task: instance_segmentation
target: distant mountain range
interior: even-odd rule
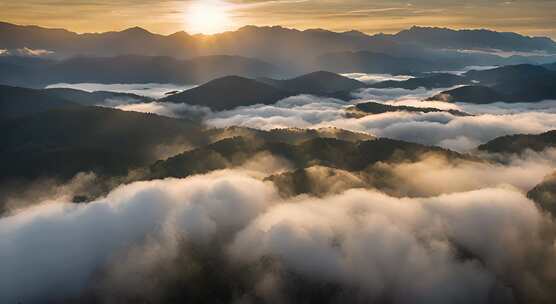
[[[374,88],[393,88],[416,89],[420,87],[429,89],[440,88],[448,88],[456,86],[463,86],[445,91],[427,99],[451,102],[462,102],[483,104],[501,101],[506,102],[535,102],[543,100],[556,98],[556,72],[547,68],[551,67],[526,64],[506,66],[487,70],[472,70],[460,75],[436,73],[426,76],[414,78],[402,81],[386,81],[368,85]]]
[[[118,32],[77,34],[63,29],[48,29],[35,26],[23,26],[0,22],[0,49],[4,49],[13,54],[32,53],[48,54],[52,58],[89,57],[110,57],[128,55],[153,56],[166,56],[182,59],[213,55],[227,55],[240,56],[258,59],[280,67],[284,71],[292,74],[321,69],[336,71],[362,72],[367,71],[382,71],[390,73],[427,70],[426,63],[435,62],[429,67],[440,68],[451,68],[455,66],[496,64],[545,63],[556,60],[542,56],[532,57],[517,56],[506,58],[480,53],[462,53],[459,49],[472,50],[497,50],[523,52],[556,53],[556,43],[549,38],[524,36],[514,33],[504,33],[482,30],[468,30],[456,31],[447,29],[414,27],[393,35],[378,34],[370,35],[355,31],[339,33],[320,29],[299,30],[280,27],[265,27],[247,26],[234,31],[211,35],[191,35],[181,32],[165,36],[152,33],[137,27]],[[385,54],[393,58],[402,58],[397,60],[386,60],[384,55],[371,55],[376,53]],[[385,61],[376,64],[372,61]],[[353,70],[355,62],[357,70]],[[24,49],[29,51],[17,52]]]
[[[330,53],[319,56],[316,60],[316,64],[323,69],[340,73],[347,73],[355,71],[365,73],[394,74],[400,74],[411,75],[433,70],[445,68],[450,63],[440,63],[437,61],[432,61],[416,58],[391,56],[386,54],[367,51],[360,51],[352,52],[348,52]]]
[[[410,43],[431,48],[442,48],[468,50],[490,50],[532,52],[537,51],[556,52],[556,43],[551,39],[547,37],[530,37],[510,32],[497,32],[483,29],[473,30],[455,30],[446,28],[428,27],[421,27],[415,26],[407,30],[405,30],[393,35],[383,35],[397,42]]]
[[[112,57],[75,57],[70,59],[59,61],[34,58],[8,57],[0,57],[0,84],[31,87],[43,87],[49,84],[60,83],[81,83],[85,82],[100,83],[159,83],[196,84],[227,75],[238,75],[246,77],[269,77],[281,75],[279,69],[263,61],[236,56],[213,56],[199,57],[187,60],[178,60],[171,57],[157,57],[133,55]]]
[[[464,74],[457,84],[474,84],[446,91],[430,98],[432,100],[439,100],[451,102],[463,102],[480,104],[498,102],[534,102],[551,99],[556,99],[556,71],[552,71],[540,66],[528,65],[518,65],[514,66],[507,66],[485,71],[470,71]]]

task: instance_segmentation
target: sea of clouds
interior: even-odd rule
[[[39,303],[79,298],[86,294],[108,301],[139,298],[158,302],[171,291],[165,283],[177,278],[186,286],[197,286],[197,271],[227,271],[223,281],[242,283],[220,286],[234,295],[234,300],[280,302],[300,301],[295,286],[291,286],[291,275],[317,289],[333,286],[342,292],[334,295],[338,300],[387,303],[518,303],[524,299],[543,302],[556,299],[552,284],[556,276],[555,224],[530,201],[519,188],[502,179],[497,185],[495,173],[483,179],[491,181],[490,185],[473,184],[451,185],[459,176],[472,173],[475,168],[465,167],[453,168],[439,166],[429,159],[414,165],[419,168],[393,167],[400,175],[432,168],[438,175],[418,185],[425,192],[433,193],[444,184],[450,191],[422,197],[398,198],[373,190],[353,190],[321,198],[303,196],[290,199],[281,198],[271,183],[262,181],[245,170],[228,170],[182,179],[169,179],[135,183],[119,187],[106,196],[85,205],[53,200],[15,212],[0,219],[0,301],[7,303]],[[257,269],[249,273],[242,269]]]
[[[444,89],[427,90],[423,88],[412,90],[392,88],[382,89],[370,88],[353,92],[354,100],[350,102],[329,98],[325,98],[308,95],[301,95],[287,98],[272,105],[256,105],[219,112],[213,112],[206,108],[181,104],[157,102],[126,104],[118,103],[115,107],[124,110],[154,113],[175,118],[183,117],[196,119],[203,117],[206,125],[212,127],[242,126],[267,130],[277,128],[308,128],[337,127],[353,131],[364,132],[381,137],[386,137],[431,145],[435,145],[463,152],[469,151],[481,144],[500,136],[519,133],[540,133],[556,128],[555,101],[544,101],[536,103],[496,103],[483,105],[424,101],[428,97],[436,95]],[[356,103],[370,101],[393,105],[404,105],[416,107],[433,107],[445,110],[460,110],[474,116],[456,116],[446,112],[424,113],[393,112],[357,118],[346,118],[345,109]],[[124,88],[119,85],[95,86],[80,85],[76,88],[91,90],[118,90],[156,97],[160,97],[170,90],[182,90],[188,87],[164,86],[130,85]],[[348,76],[359,79],[406,79],[408,76],[396,76],[376,74],[352,74]]]
[[[115,92],[135,94],[141,96],[149,97],[157,99],[165,97],[167,93],[186,90],[194,87],[197,85],[187,85],[165,84],[156,83],[128,84],[112,84],[90,83],[58,83],[49,85],[45,88],[68,88],[86,91],[88,92],[101,91]]]
[[[70,203],[73,192],[94,183],[95,177],[84,173],[41,199],[36,197],[33,206],[14,209],[0,217],[0,303],[36,303],[90,300],[94,302],[116,303],[144,301],[155,303],[173,301],[176,294],[191,302],[201,299],[210,302],[267,303],[291,303],[303,300],[361,303],[553,303],[556,299],[556,222],[526,197],[526,192],[552,172],[556,164],[556,151],[548,150],[508,158],[502,163],[467,160],[453,160],[430,154],[414,162],[376,164],[397,188],[387,193],[372,189],[352,189],[318,197],[304,195],[285,199],[265,176],[288,167],[271,158],[257,159],[242,167],[179,179],[143,181],[119,186],[106,195],[86,204]],[[237,125],[263,129],[282,127],[318,128],[330,126],[465,151],[498,136],[517,133],[539,133],[556,128],[555,101],[532,104],[505,104],[475,105],[420,101],[438,91],[389,89],[371,89],[357,92],[358,101],[350,102],[305,95],[287,98],[273,105],[258,105],[220,112],[192,106],[162,103],[118,105],[120,109],[154,113],[174,117],[202,116],[207,126],[222,127]],[[465,111],[474,116],[457,116],[447,113],[388,113],[355,118],[345,117],[345,108],[362,101],[374,101],[388,104],[435,107]]]

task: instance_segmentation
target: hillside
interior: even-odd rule
[[[556,217],[556,171],[554,173],[546,177],[541,183],[537,185],[527,193],[527,196],[538,204],[540,208],[544,210],[550,214],[554,217]]]
[[[156,115],[122,111],[108,108],[75,106],[51,110],[17,119],[1,122],[0,128],[3,144],[0,149],[2,180],[19,178],[26,179],[34,179],[40,177],[47,177],[67,179],[79,172],[93,172],[110,175],[125,175],[131,169],[148,164],[164,156],[165,147],[178,147],[182,151],[188,147],[206,142],[206,138],[202,134],[202,129],[192,122],[162,117]]]
[[[235,137],[222,140],[213,144],[183,153],[163,161],[156,162],[150,169],[150,178],[181,177],[208,172],[213,170],[239,166],[261,153],[267,153],[286,160],[296,169],[304,168],[316,165],[325,166],[350,171],[360,171],[377,162],[398,161],[414,161],[426,153],[435,152],[454,158],[462,158],[461,154],[435,147],[429,147],[417,144],[383,138],[357,142],[350,142],[332,138],[316,138],[294,145],[281,142],[259,142],[240,137]]]
[[[479,150],[491,153],[521,153],[527,150],[540,151],[556,146],[556,131],[550,131],[537,135],[527,134],[522,134],[503,136],[492,140],[478,147]]]
[[[364,103],[359,103],[352,107],[346,109],[348,117],[362,117],[367,115],[387,113],[390,112],[408,112],[421,113],[442,112],[449,113],[456,116],[470,116],[470,114],[461,111],[455,110],[444,110],[436,108],[426,107],[399,106],[385,104],[374,102],[362,102]]]
[[[52,95],[42,90],[38,90],[0,85],[0,120],[9,119],[45,111],[51,109],[75,105],[76,104],[61,96]]]

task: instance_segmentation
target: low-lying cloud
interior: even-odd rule
[[[193,88],[197,85],[184,85],[152,83],[128,84],[112,84],[90,83],[59,83],[48,85],[47,88],[69,88],[91,92],[98,91],[104,91],[126,93],[149,97],[157,99],[165,97],[167,93],[186,90]]]
[[[415,77],[407,75],[376,74],[360,73],[346,73],[341,76],[344,76],[350,78],[369,84],[392,80],[395,81],[404,81]]]
[[[209,108],[181,103],[153,102],[147,103],[138,103],[118,105],[115,108],[126,111],[130,111],[147,113],[151,113],[174,118],[182,118],[186,117],[193,118],[202,118],[207,115],[211,113]]]
[[[89,204],[45,203],[0,219],[0,301],[33,303],[91,298],[109,302],[164,301],[168,295],[183,295],[190,300],[199,292],[208,301],[231,301],[297,302],[321,294],[323,302],[332,301],[395,303],[484,303],[553,302],[556,295],[551,285],[556,276],[556,256],[553,231],[554,225],[522,192],[507,188],[489,188],[424,198],[396,198],[371,190],[351,190],[339,195],[322,198],[299,197],[291,200],[281,200],[272,185],[237,171],[225,171],[184,179],[170,179],[135,183],[118,188],[105,197]],[[202,278],[213,278],[204,286]]]
[[[268,130],[275,128],[297,127],[304,128],[337,127],[353,131],[364,132],[377,136],[403,140],[430,145],[435,145],[460,151],[468,151],[481,144],[500,136],[521,133],[533,134],[545,132],[556,128],[556,115],[549,112],[525,109],[506,114],[502,109],[497,113],[477,114],[473,116],[455,116],[446,112],[419,113],[399,112],[392,112],[374,115],[370,115],[360,118],[346,118],[345,109],[353,104],[334,99],[326,99],[305,95],[285,99],[273,105],[261,105],[238,108],[234,110],[214,113],[206,117],[206,123],[211,126],[218,127],[224,127],[237,125]],[[395,100],[390,100],[384,103],[397,105],[428,106],[443,106],[438,102],[421,102],[416,99],[409,99],[401,98],[404,94],[395,94],[400,97]],[[453,109],[481,111],[479,106],[444,104],[444,109]]]

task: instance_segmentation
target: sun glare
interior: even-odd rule
[[[212,34],[225,31],[231,28],[232,22],[229,13],[230,8],[228,4],[224,2],[215,0],[208,0],[206,1],[195,1],[186,8],[185,23],[187,32],[194,34],[200,33],[205,34]]]

